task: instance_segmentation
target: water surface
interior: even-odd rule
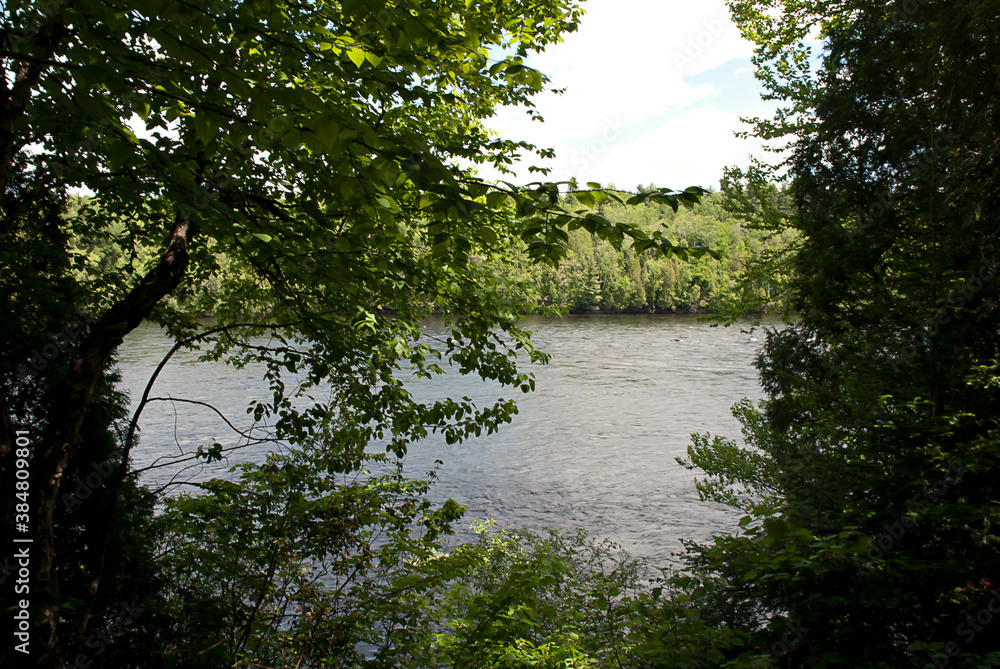
[[[484,404],[500,396],[517,398],[521,413],[497,434],[449,446],[440,436],[412,445],[406,459],[406,472],[415,477],[435,467],[435,460],[443,460],[431,496],[440,501],[451,497],[468,507],[466,521],[489,518],[534,529],[582,527],[595,534],[614,540],[633,553],[663,564],[684,538],[704,540],[713,533],[730,531],[737,516],[730,509],[699,501],[691,472],[678,465],[674,458],[685,455],[691,432],[704,432],[736,438],[740,428],[729,409],[743,397],[759,398],[761,394],[752,362],[763,335],[700,323],[694,315],[622,315],[618,316],[569,316],[560,320],[534,318],[527,322],[537,346],[553,356],[549,365],[529,367],[536,374],[536,392],[525,395],[454,374],[432,381],[414,381],[413,392],[419,397],[469,396]],[[269,395],[258,369],[236,370],[222,363],[198,363],[194,354],[182,351],[169,363],[154,387],[152,395],[211,402],[243,429],[252,422],[245,412],[248,399]],[[134,455],[134,466],[143,468],[217,440],[226,446],[240,441],[217,415],[203,407],[161,401],[144,410],[141,443]],[[121,348],[120,365],[134,401],[139,398],[149,376],[171,344],[155,327],[143,326],[131,334]],[[193,469],[153,468],[142,474],[145,482],[160,486],[175,477],[198,480],[225,474],[226,465],[197,465]],[[236,453],[228,465],[244,460],[261,461],[267,450],[255,446]],[[425,325],[431,334],[445,334],[443,321],[433,318]]]

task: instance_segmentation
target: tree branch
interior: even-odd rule
[[[16,124],[24,113],[28,103],[46,65],[53,57],[65,26],[62,8],[69,4],[68,0],[58,6],[55,12],[47,17],[44,23],[35,36],[36,42],[28,57],[17,69],[13,84],[9,92],[0,102],[0,209],[4,208],[8,181],[15,151],[17,133]],[[0,234],[9,233],[7,223],[14,220],[0,218]]]

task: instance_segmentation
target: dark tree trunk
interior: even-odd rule
[[[35,540],[32,549],[33,582],[38,593],[43,593],[45,603],[40,620],[34,630],[33,646],[38,649],[37,667],[62,667],[57,626],[58,614],[53,605],[53,599],[58,593],[58,580],[53,519],[62,476],[69,459],[79,446],[81,428],[96,386],[111,356],[126,335],[146,318],[158,302],[177,287],[188,265],[190,244],[197,231],[196,223],[185,219],[176,221],[161,260],[124,299],[115,305],[96,322],[80,346],[77,357],[56,395],[47,431],[35,445],[31,466],[35,483],[33,518]]]

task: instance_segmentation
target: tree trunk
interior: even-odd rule
[[[43,604],[41,617],[34,629],[33,647],[38,648],[37,666],[57,668],[62,666],[58,634],[58,613],[53,604],[58,592],[58,581],[53,520],[63,471],[79,444],[81,429],[95,388],[111,356],[126,335],[147,317],[157,303],[177,287],[188,265],[190,244],[197,231],[197,225],[188,219],[177,219],[161,260],[128,295],[110,309],[97,321],[81,344],[76,359],[61,386],[51,411],[48,430],[35,445],[31,464],[34,484],[33,529],[36,537],[32,546],[33,591],[42,597]]]

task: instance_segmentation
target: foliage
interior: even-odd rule
[[[688,259],[626,249],[616,249],[610,242],[579,228],[568,235],[566,258],[555,268],[528,262],[525,251],[516,247],[489,263],[496,273],[511,283],[510,293],[530,304],[552,305],[573,312],[599,310],[607,312],[637,311],[656,312],[722,310],[727,313],[748,308],[759,311],[788,307],[779,284],[787,279],[787,269],[770,262],[771,257],[782,257],[794,238],[790,231],[761,230],[744,222],[745,210],[733,217],[720,194],[709,194],[698,207],[674,211],[671,207],[653,202],[627,208],[611,200],[599,207],[600,214],[618,226],[627,225],[651,235],[663,226],[668,240],[678,246],[705,247],[714,251],[714,256]]]
[[[996,192],[995,89],[981,87],[982,72],[996,73],[996,3],[807,3],[733,2],[734,13],[745,34],[756,41],[759,76],[788,105],[774,121],[758,124],[758,135],[790,138],[787,160],[793,211],[787,222],[802,234],[791,260],[800,323],[769,334],[758,364],[767,398],[758,413],[740,409],[749,443],[742,453],[724,441],[697,440],[689,456],[710,475],[701,492],[747,510],[742,533],[691,549],[689,566],[705,580],[719,579],[702,597],[720,611],[727,626],[746,632],[747,646],[779,667],[997,666],[997,635],[984,631],[998,580],[996,471],[1000,460],[997,398],[998,321]],[[824,48],[816,70],[809,56],[808,36],[818,34]]]
[[[745,447],[738,445],[735,440],[704,434],[692,434],[693,443],[688,449],[689,459],[678,458],[678,463],[689,469],[699,469],[708,474],[706,479],[695,481],[701,499],[732,506],[748,513],[776,506],[782,499],[781,490],[777,481],[779,473],[775,460],[766,450],[766,445],[774,438],[768,432],[768,426],[751,402],[745,399],[733,408],[733,415],[741,424]]]
[[[727,168],[722,183],[722,209],[741,220],[749,235],[758,236],[762,242],[741,263],[733,286],[717,300],[716,308],[717,318],[728,325],[734,323],[737,318],[748,313],[759,313],[780,305],[783,319],[789,323],[794,300],[796,271],[792,260],[802,236],[789,221],[793,210],[788,188],[780,189],[775,182],[782,183],[785,175],[756,162],[749,169]]]
[[[168,500],[166,512],[158,520],[165,530],[160,566],[170,583],[163,609],[170,622],[159,631],[157,657],[163,666],[225,666],[262,664],[269,666],[354,666],[365,659],[364,645],[385,645],[408,611],[396,605],[389,577],[407,567],[407,561],[428,559],[463,509],[451,502],[436,510],[424,496],[428,483],[404,480],[398,468],[385,473],[359,471],[346,478],[330,476],[322,455],[293,452],[280,456],[272,454],[263,465],[243,465],[235,480],[219,479],[202,483],[200,495],[184,495]]]
[[[59,593],[61,609],[69,626],[91,631],[74,639],[74,657],[100,649],[105,662],[125,666],[145,660],[162,621],[152,605],[163,585],[163,575],[156,565],[154,552],[160,537],[154,518],[155,495],[131,477],[119,482],[112,478],[122,454],[121,437],[127,426],[128,411],[127,397],[115,388],[119,382],[118,370],[112,370],[97,389],[83,429],[84,446],[68,464],[56,514],[56,523],[60,529],[57,549],[62,558],[62,587]],[[140,609],[146,609],[142,621],[132,621],[114,634],[114,643],[106,644],[96,631],[109,632],[116,620]],[[106,542],[103,551],[92,550],[91,544],[98,541]],[[100,587],[94,592],[95,578],[100,578]],[[116,494],[121,500],[120,504],[110,503]]]
[[[448,505],[436,511],[423,495],[428,484],[404,480],[397,471],[382,475],[359,475],[346,486],[313,469],[314,456],[272,456],[264,466],[244,465],[238,479],[205,482],[202,495],[175,497],[160,521],[170,534],[164,545],[164,576],[173,583],[162,611],[167,622],[159,631],[156,657],[161,666],[221,666],[238,665],[351,667],[363,662],[369,666],[596,667],[627,660],[629,645],[625,638],[643,565],[608,543],[598,544],[581,533],[566,538],[552,531],[544,537],[525,530],[495,530],[490,523],[474,526],[480,540],[442,553],[444,535],[463,509]]]
[[[595,667],[627,662],[630,645],[625,637],[644,565],[609,542],[598,543],[581,532],[567,537],[551,530],[541,535],[525,530],[495,529],[492,522],[473,525],[479,541],[461,545],[447,554],[418,566],[418,571],[439,584],[424,597],[423,626],[436,631],[388,656],[407,666],[489,667],[511,669],[517,667]],[[415,575],[403,573],[398,580],[411,581]]]
[[[502,171],[523,155],[547,156],[549,150],[489,135],[481,122],[502,105],[530,105],[548,80],[524,61],[577,27],[581,9],[570,0],[412,3],[408,0],[208,3],[73,0],[65,3],[6,3],[0,23],[0,68],[0,285],[8,330],[0,356],[0,474],[13,482],[16,430],[29,432],[31,501],[27,521],[33,541],[33,646],[38,666],[58,667],[90,639],[91,622],[111,615],[113,585],[157,540],[164,551],[153,564],[171,579],[148,575],[147,617],[125,626],[135,631],[164,615],[181,645],[206,662],[250,652],[280,653],[254,636],[283,618],[257,608],[283,601],[321,617],[333,644],[338,620],[300,588],[275,593],[264,577],[271,567],[289,580],[298,561],[263,527],[266,513],[291,513],[290,533],[301,544],[312,513],[323,527],[343,520],[322,502],[350,510],[357,522],[330,536],[359,551],[397,501],[411,517],[421,488],[389,478],[333,486],[337,477],[368,470],[404,453],[409,443],[437,430],[453,441],[495,430],[517,410],[509,395],[486,407],[461,398],[419,403],[407,392],[406,379],[454,370],[497,382],[507,392],[529,391],[534,381],[517,363],[543,360],[517,322],[533,305],[503,291],[484,260],[501,254],[514,237],[524,242],[530,260],[555,265],[566,256],[569,234],[583,230],[620,247],[672,257],[704,256],[708,250],[675,244],[661,231],[610,222],[595,209],[607,200],[678,207],[697,203],[704,191],[658,189],[624,197],[590,183],[569,207],[559,197],[563,185],[538,182],[524,186],[485,183],[468,165],[488,164]],[[295,457],[274,465],[288,481],[270,478],[271,468],[248,469],[237,484],[212,483],[203,499],[180,498],[156,528],[147,528],[150,503],[128,480],[143,409],[159,399],[150,384],[125,428],[114,434],[119,416],[94,400],[112,388],[111,364],[124,336],[145,320],[163,326],[179,348],[240,366],[261,364],[272,394],[249,399],[245,446],[295,447]],[[101,445],[115,460],[94,513],[106,520],[78,541],[78,520],[56,513],[66,476],[82,461],[90,434],[104,434]],[[235,578],[207,547],[232,547],[233,536],[250,543],[244,563],[253,583]],[[452,330],[444,343],[421,340],[418,323],[434,309],[445,313]],[[108,523],[133,510],[138,549],[130,558]],[[225,595],[226,609],[185,610],[174,576],[190,588],[191,605]],[[4,499],[4,550],[11,555],[17,508]],[[289,494],[286,507],[265,493],[299,481],[307,498]],[[180,461],[229,455],[214,445],[178,455]],[[226,505],[237,505],[231,530],[210,521]],[[330,482],[306,477],[301,457],[309,457]],[[113,663],[104,641],[101,652],[84,652],[84,662]],[[194,555],[217,580],[207,580],[190,571]],[[196,318],[209,312],[218,322],[203,329]],[[169,650],[164,661],[197,661]],[[299,642],[313,648],[305,625]]]

